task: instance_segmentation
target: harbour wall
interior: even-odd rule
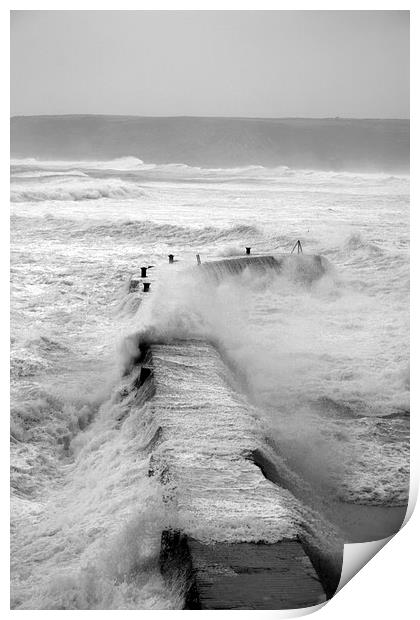
[[[235,389],[235,382],[217,349],[207,342],[196,340],[153,343],[141,333],[135,336],[138,353],[120,398],[129,400],[132,406],[147,406],[151,409],[154,428],[150,442],[149,476],[153,477],[162,485],[164,501],[174,515],[174,525],[162,532],[160,566],[165,579],[184,590],[185,609],[284,609],[308,607],[321,603],[334,593],[340,577],[342,547],[322,518],[300,502],[293,493],[288,469],[265,441],[264,429],[258,414],[240,391]]]

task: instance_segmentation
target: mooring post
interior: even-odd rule
[[[200,254],[197,254],[196,256],[198,266],[199,265],[201,265],[201,261]]]
[[[147,277],[147,271],[148,267],[143,266],[142,268],[141,266],[141,277],[143,278]]]
[[[150,288],[150,282],[143,282],[143,290],[144,292],[148,292]]]
[[[249,255],[251,254],[251,247],[246,247],[246,254]]]
[[[169,254],[168,257],[170,265],[171,264],[174,262],[174,256],[173,254]]]

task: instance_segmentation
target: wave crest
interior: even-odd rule
[[[61,178],[60,183],[27,184],[13,186],[11,192],[11,202],[32,202],[55,201],[72,201],[95,200],[103,198],[136,198],[144,196],[145,192],[136,184],[122,181],[118,179],[110,179],[106,180],[96,179],[71,179],[64,182]]]
[[[90,233],[101,237],[128,238],[138,239],[146,238],[150,241],[157,240],[180,244],[202,244],[215,243],[219,241],[241,239],[248,236],[254,238],[261,234],[256,226],[238,225],[227,228],[206,227],[200,228],[193,228],[170,224],[161,224],[151,221],[133,221],[129,220],[121,222],[96,224],[82,229],[79,228],[73,231],[73,235],[78,236],[79,234],[83,236]]]
[[[131,156],[127,156],[108,160],[41,160],[34,158],[15,158],[11,159],[11,166],[19,168],[28,169],[63,170],[71,168],[84,168],[92,170],[115,170],[126,171],[142,169],[150,167],[154,167],[154,164],[146,164],[139,158]]]

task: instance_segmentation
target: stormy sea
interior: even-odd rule
[[[144,119],[109,117],[24,117],[12,119],[11,202],[11,591],[11,606],[16,609],[177,609],[183,606],[184,584],[164,578],[160,566],[161,532],[174,527],[203,542],[272,542],[298,533],[310,549],[338,549],[345,543],[380,539],[398,530],[404,518],[409,482],[409,212],[408,121],[388,121],[213,119]],[[155,395],[139,398],[130,389],[138,344],[158,345],[154,350]],[[140,269],[146,265],[150,291],[143,291]],[[173,463],[166,487],[162,463]],[[299,239],[303,254],[290,253]],[[246,263],[246,246],[255,262]]]

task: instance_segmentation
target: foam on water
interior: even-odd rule
[[[244,389],[269,419],[284,452],[301,466],[303,472],[341,498],[362,503],[400,505],[407,500],[408,482],[408,428],[405,419],[384,422],[384,416],[408,409],[407,373],[391,358],[387,363],[387,371],[382,375],[383,356],[392,353],[383,351],[387,335],[378,321],[384,309],[368,297],[359,296],[330,274],[317,281],[303,277],[301,269],[286,270],[279,275],[277,268],[257,276],[253,270],[223,270],[223,263],[217,263],[218,284],[208,280],[207,269],[178,275],[165,282],[138,312],[140,324],[158,342],[192,335],[214,342],[242,379]],[[367,331],[360,332],[354,322],[355,313],[370,315]],[[354,351],[355,337],[359,340],[359,351]],[[366,452],[366,441],[370,442],[372,450]],[[382,458],[386,453],[393,454],[392,458]],[[226,278],[219,282],[222,271]]]
[[[86,168],[90,170],[115,170],[128,171],[141,169],[148,166],[143,161],[135,157],[125,157],[112,160],[100,161],[91,160],[83,161],[78,160],[72,162],[68,160],[40,160],[36,158],[27,158],[11,159],[11,163],[12,167],[33,169],[36,171],[42,169],[41,175],[46,174],[46,170],[54,170],[61,171],[64,175],[66,170],[73,168]],[[152,163],[149,167],[155,167]]]
[[[103,198],[111,198],[140,197],[145,193],[137,185],[116,179],[100,180],[94,180],[81,173],[75,174],[66,174],[55,177],[43,175],[41,183],[39,178],[35,182],[31,176],[31,181],[15,182],[11,193],[11,202],[71,201],[97,200]]]
[[[408,462],[408,180],[403,176],[366,175],[257,168],[203,171],[186,166],[142,168],[142,162],[125,160],[92,166],[92,162],[15,162],[17,178],[12,178],[12,191],[24,201],[12,202],[12,604],[17,608],[178,608],[181,595],[161,580],[158,564],[160,530],[185,518],[194,533],[204,538],[221,507],[210,499],[196,504],[198,519],[164,507],[161,485],[148,476],[150,444],[158,422],[149,402],[119,401],[122,368],[128,369],[133,351],[125,336],[139,332],[150,334],[150,342],[197,338],[215,346],[201,353],[210,374],[231,377],[239,397],[255,413],[249,432],[266,438],[290,475],[289,487],[294,495],[292,470],[321,494],[369,505],[401,505],[406,501]],[[223,269],[216,280],[194,265],[197,251],[204,262],[244,253],[244,246],[252,246],[252,254],[287,254],[299,237],[306,254],[323,255],[330,266],[323,276],[304,278],[292,265],[284,270]],[[128,293],[128,278],[143,265],[155,265],[149,272],[152,285],[150,294]],[[169,350],[159,361],[171,385]],[[210,422],[198,439],[202,447],[212,441]],[[191,395],[197,399],[204,386],[190,376]],[[233,521],[227,529],[233,540],[245,534]],[[252,514],[243,505],[242,524],[248,524]],[[186,441],[176,449],[186,454],[194,447]],[[174,253],[177,262],[167,266],[167,254]],[[211,414],[217,417],[223,402]],[[226,386],[226,402],[232,395]]]
[[[160,500],[160,488],[147,477],[149,458],[147,449],[150,413],[143,407],[133,408],[126,423],[121,426],[122,407],[110,402],[102,406],[89,428],[74,438],[61,458],[62,462],[54,482],[41,494],[37,502],[30,502],[28,498],[16,502],[13,518],[12,571],[13,575],[12,606],[17,608],[92,609],[177,608],[180,604],[179,593],[170,591],[161,578],[158,563],[161,530],[168,524],[165,509]],[[22,503],[27,505],[22,512]]]

